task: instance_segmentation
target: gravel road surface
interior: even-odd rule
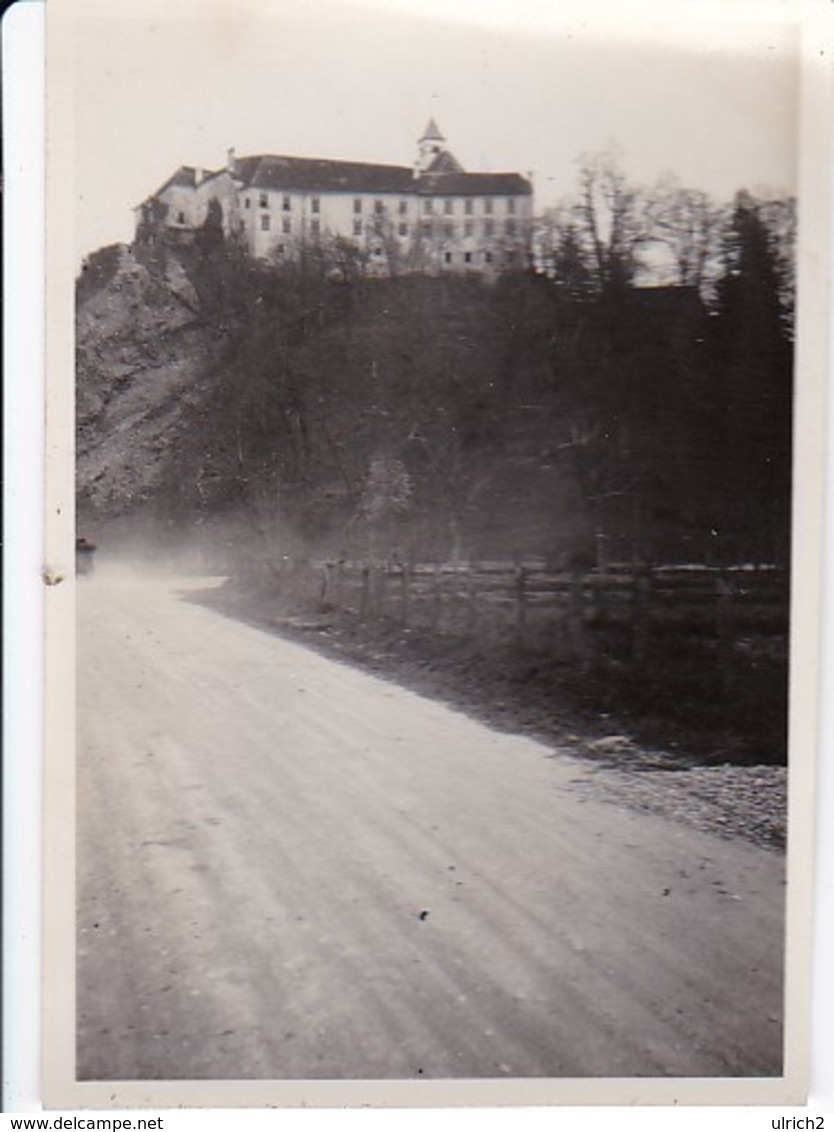
[[[769,1076],[781,1074],[784,860],[780,854],[603,800],[585,762],[526,738],[498,733],[455,711],[187,600],[206,579],[144,580],[104,571],[79,583],[78,930],[78,1075],[80,1079]]]

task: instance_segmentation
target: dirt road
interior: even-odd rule
[[[588,773],[581,763],[525,738],[496,733],[463,715],[188,601],[201,581],[136,581],[103,574],[79,584],[79,765],[78,1074],[81,1079],[747,1076],[780,1074],[783,860],[778,854],[604,803],[569,784]]]

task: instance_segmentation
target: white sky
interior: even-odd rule
[[[75,39],[77,248],[80,256],[111,242],[132,239],[134,207],[183,163],[217,169],[232,145],[238,154],[273,153],[411,164],[428,115],[435,115],[452,151],[468,170],[534,172],[537,211],[574,191],[577,155],[615,142],[622,150],[624,167],[635,180],[647,185],[666,172],[726,199],[739,187],[794,191],[799,62],[795,6],[790,0],[724,0],[720,6],[697,0],[623,0],[603,18],[597,5],[537,0],[289,0],[72,0]],[[658,12],[675,18],[662,24]]]

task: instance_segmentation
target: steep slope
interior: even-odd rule
[[[80,515],[93,524],[137,515],[176,524],[203,524],[220,514],[246,515],[253,525],[277,518],[320,549],[366,553],[370,545],[403,541],[441,555],[464,548],[484,554],[511,552],[520,540],[532,549],[546,544],[555,500],[565,529],[576,521],[575,487],[547,457],[552,411],[539,403],[550,373],[550,298],[526,281],[490,289],[479,281],[414,278],[337,284],[312,272],[271,272],[236,258],[215,258],[196,249],[116,247],[96,254],[79,283],[77,318],[77,481]],[[404,484],[400,507],[390,481],[392,476]]]
[[[76,315],[77,401],[77,485],[80,512],[104,517],[125,514],[152,499],[172,457],[183,422],[184,407],[197,396],[214,355],[218,337],[200,316],[198,299],[179,260],[173,255],[166,256],[161,266],[139,263],[129,248],[120,245],[104,252],[87,268],[93,278],[80,280]],[[95,271],[106,254],[109,269]]]

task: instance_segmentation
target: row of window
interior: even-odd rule
[[[452,215],[456,213],[455,204],[459,202],[452,198],[445,198],[443,202],[443,215]],[[475,214],[475,200],[471,198],[464,198],[462,202],[464,215],[471,216]],[[425,198],[423,202],[423,213],[429,216],[435,212],[435,205],[441,203],[431,198]],[[492,216],[496,202],[494,198],[487,197],[483,199],[483,215]],[[516,211],[516,198],[509,197],[504,200],[505,210],[508,215],[514,215]]]
[[[453,222],[446,222],[438,229],[431,220],[423,220],[420,225],[420,233],[425,237],[432,237],[440,233],[447,238],[453,238],[460,232],[465,237],[473,237],[475,230],[474,221],[465,221],[460,229]],[[514,236],[518,233],[515,219],[506,219],[502,229],[507,236]],[[483,235],[489,237],[496,234],[496,221],[487,218],[483,223]],[[270,231],[272,227],[270,214],[261,214],[260,225],[262,231]],[[280,230],[285,234],[292,234],[292,220],[288,217],[283,217]],[[360,218],[353,221],[353,235],[360,236],[365,230],[364,223]],[[314,237],[321,234],[320,220],[313,218],[310,222],[310,232]],[[408,222],[398,222],[397,233],[400,237],[407,237],[410,230]]]
[[[455,206],[463,204],[463,214],[467,216],[475,215],[475,198],[454,199],[446,197],[442,202],[442,214],[447,215],[455,215],[459,210]],[[423,203],[423,211],[425,215],[431,215],[440,210],[441,201],[436,201],[432,198],[424,198]],[[482,199],[483,215],[490,216],[494,214],[496,199],[489,197]],[[503,199],[506,215],[514,215],[516,211],[516,200],[513,196]],[[363,198],[353,198],[353,214],[362,214],[368,201]],[[288,212],[292,211],[292,197],[288,194],[281,194],[281,211]],[[386,212],[386,201],[377,198],[373,202],[373,212],[380,215]],[[409,211],[409,200],[401,199],[398,203],[397,213],[401,216],[407,215]],[[321,212],[321,197],[311,197],[311,212],[315,215]],[[270,207],[269,193],[263,192],[259,194],[259,207],[265,209]],[[246,196],[243,207],[250,209],[252,205],[252,198]]]
[[[271,216],[267,214],[263,214],[260,218],[260,227],[262,231],[270,231],[272,226],[271,223]],[[281,231],[286,234],[291,234],[292,230],[292,223],[290,217],[285,217],[282,220]],[[313,221],[311,227],[314,234],[318,234],[319,230],[319,226],[317,221]]]
[[[502,222],[487,217],[476,229],[475,221],[465,221],[461,224],[450,221],[445,221],[439,224],[430,219],[423,219],[420,223],[420,231],[423,236],[430,237],[440,234],[447,238],[452,238],[461,234],[465,237],[472,237],[478,229],[485,236],[489,237],[495,235],[498,230],[509,236],[514,236],[518,234],[518,226],[515,218],[508,218]],[[400,236],[407,234],[408,229],[407,225],[399,225]]]
[[[448,265],[463,264],[467,266],[491,265],[499,260],[499,253],[489,250],[479,253],[467,251],[455,253],[447,250],[443,256],[443,264]],[[509,250],[504,253],[503,262],[507,264],[518,263],[516,252]],[[282,257],[286,255],[287,249],[283,243],[278,243],[274,249],[276,254]],[[379,260],[385,255],[383,247],[374,247],[371,254]]]
[[[444,252],[443,263],[450,265],[462,262],[466,265],[491,264],[497,259],[497,254],[487,249],[482,254],[470,252],[454,253],[450,251]],[[504,264],[517,263],[516,252],[509,250],[504,253]]]

